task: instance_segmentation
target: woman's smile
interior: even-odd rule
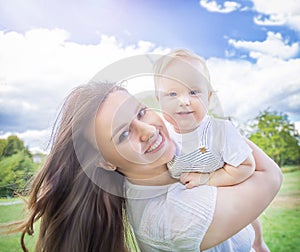
[[[159,151],[162,147],[163,146],[164,140],[163,136],[159,133],[155,136],[150,138],[154,140],[150,143],[150,145],[148,149],[147,149],[145,153],[151,153]]]

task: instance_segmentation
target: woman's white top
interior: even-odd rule
[[[135,185],[126,180],[125,184],[126,204],[129,220],[132,227],[140,248],[142,252],[164,251],[193,252],[200,251],[200,245],[205,234],[211,223],[215,209],[217,193],[217,188],[210,186],[201,186],[190,189],[186,189],[184,185],[177,183],[161,186],[147,186]],[[233,237],[219,245],[207,251],[213,252],[222,251],[230,251],[247,252],[251,251],[254,235],[252,228],[249,226]]]

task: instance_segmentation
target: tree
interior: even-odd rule
[[[29,156],[20,151],[17,153],[8,157],[4,158],[0,161],[0,197],[6,197],[8,196],[13,197],[16,193],[20,193],[27,188],[25,187],[32,176],[33,176],[37,169],[37,164],[35,164]]]
[[[7,139],[0,139],[0,160],[3,155],[4,148],[6,147],[7,143]]]
[[[265,110],[258,115],[255,119],[252,127],[254,131],[249,138],[265,151],[275,162],[281,166],[288,164],[300,164],[300,156],[299,135],[295,128],[294,124],[290,122],[287,115],[276,111]]]
[[[17,137],[18,136],[12,135],[8,137],[6,141],[7,141],[6,145],[3,150],[3,156],[6,157],[10,156],[17,153],[17,152],[25,150],[24,142]]]
[[[26,185],[28,181],[33,175],[36,171],[38,166],[37,164],[33,162],[33,157],[28,148],[24,146],[24,142],[16,136],[12,135],[5,139],[0,139],[0,197],[13,196],[17,193],[25,189]]]

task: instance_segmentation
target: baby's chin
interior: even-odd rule
[[[193,125],[193,126],[192,128],[190,124],[188,127],[184,127],[174,128],[175,132],[178,133],[182,134],[189,133],[195,130],[198,126],[199,125]]]

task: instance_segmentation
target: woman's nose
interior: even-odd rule
[[[155,126],[149,124],[149,123],[141,121],[141,120],[136,119],[132,122],[133,124],[133,126],[139,136],[140,140],[143,142],[148,142],[150,138],[154,135],[155,135],[156,130]]]

